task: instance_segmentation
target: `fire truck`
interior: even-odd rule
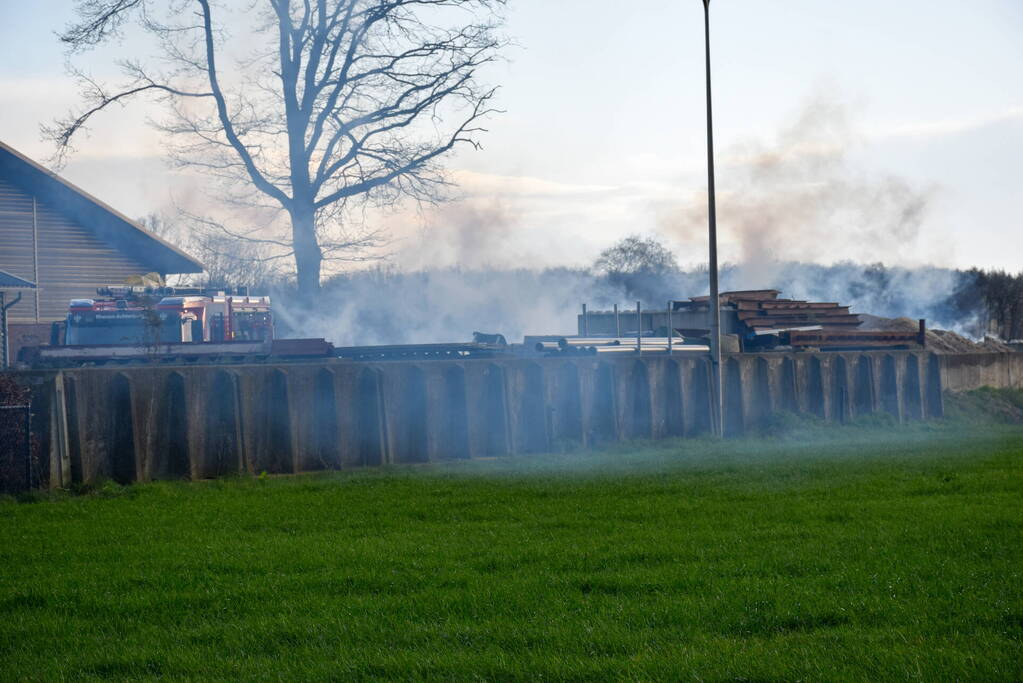
[[[63,337],[64,346],[108,345],[152,346],[158,344],[273,340],[273,324],[269,297],[244,294],[228,290],[209,291],[197,288],[143,288],[123,286],[99,288],[97,298],[71,300]]]
[[[65,323],[55,323],[50,345],[24,348],[18,361],[30,367],[72,367],[113,363],[158,362],[256,362],[276,355],[295,356],[323,355],[328,351],[323,340],[294,340],[288,343],[274,341],[274,329],[269,296],[251,296],[245,290],[209,290],[193,288],[111,286],[98,289],[96,298],[71,300]]]
[[[98,289],[96,298],[71,300],[65,322],[54,324],[49,345],[23,347],[19,353],[19,366],[33,368],[65,368],[128,364],[237,364],[335,359],[342,361],[367,361],[485,357],[506,354],[509,348],[501,335],[476,335],[477,339],[470,343],[425,344],[336,348],[323,338],[275,339],[269,296],[249,296],[248,291],[206,290],[199,288],[112,286]]]

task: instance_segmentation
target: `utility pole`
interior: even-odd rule
[[[710,317],[711,386],[712,402],[712,421],[714,434],[720,437],[723,433],[723,406],[721,372],[721,351],[720,310],[718,284],[718,267],[716,221],[715,184],[713,141],[711,73],[710,56],[709,0],[703,0],[705,19],[705,54],[706,76],[707,133],[708,178],[709,262],[710,295],[708,302]]]

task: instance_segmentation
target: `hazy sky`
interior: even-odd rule
[[[720,225],[724,260],[798,258],[828,262],[842,259],[1023,268],[1023,0],[857,0],[714,0],[712,21]],[[431,214],[424,228],[406,215],[380,216],[381,224],[401,234],[394,258],[406,267],[458,263],[466,266],[584,264],[620,236],[636,232],[658,236],[671,244],[684,265],[706,258],[702,225],[705,172],[701,2],[695,0],[509,0],[507,32],[518,44],[489,78],[501,87],[499,106],[507,112],[489,121],[483,152],[462,152],[448,164],[467,198]],[[63,71],[63,55],[53,33],[72,17],[70,0],[0,1],[0,139],[38,160],[52,151],[40,140],[38,126],[74,106],[77,92]],[[141,103],[102,118],[63,175],[127,214],[137,216],[170,206],[172,195],[189,192],[195,181],[172,174],[160,160],[160,141],[143,123],[154,111]],[[108,52],[83,62],[96,76],[114,75]]]

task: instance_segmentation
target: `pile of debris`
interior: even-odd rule
[[[994,338],[986,337],[981,341],[976,341],[952,331],[937,329],[927,329],[926,334],[925,345],[928,349],[937,353],[984,353],[1013,351],[1012,347]],[[886,332],[904,332],[915,330],[918,325],[917,321],[905,317],[895,318],[887,318],[864,314],[860,316],[862,320],[862,329]]]
[[[750,290],[726,292],[720,295],[721,304],[734,306],[737,318],[755,335],[774,334],[785,331],[829,330],[836,331],[852,329],[860,325],[859,316],[849,313],[849,307],[833,302],[814,302],[803,300],[778,298],[781,291],[773,290]],[[708,297],[693,297],[694,302],[707,301]]]
[[[911,330],[894,329],[890,330],[861,329],[861,316],[850,312],[849,307],[835,302],[817,302],[798,299],[779,298],[780,290],[768,289],[723,292],[720,296],[723,318],[739,337],[743,351],[763,351],[781,347],[802,350],[851,350],[920,348],[924,342],[924,323],[914,323]],[[675,302],[675,310],[691,310],[707,306],[708,296],[693,297],[687,302]]]
[[[777,289],[724,291],[720,295],[720,327],[722,348],[724,352],[803,351],[929,350],[941,353],[1013,352],[1015,347],[993,338],[975,341],[954,332],[938,329],[928,330],[924,321],[905,318],[887,318],[851,312],[849,306],[834,302],[822,302],[781,297]],[[669,333],[682,344],[709,345],[711,319],[708,296],[695,296],[685,300],[674,300],[665,310],[620,311],[617,306],[611,311],[589,311],[585,303],[578,319],[578,336],[572,343],[584,344],[597,338],[611,345],[615,339],[635,340],[638,336],[649,341],[648,347],[667,346]],[[538,338],[534,341],[550,344],[553,349],[558,338]]]

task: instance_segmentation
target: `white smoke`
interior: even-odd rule
[[[721,270],[721,290],[776,288],[789,298],[839,302],[857,312],[889,317],[929,318],[930,324],[966,332],[970,323],[951,301],[967,277],[959,271],[935,267],[884,267],[879,262],[906,263],[920,250],[931,190],[857,166],[854,152],[860,142],[845,105],[818,94],[771,142],[750,142],[725,151],[720,158],[718,215],[724,253],[735,260]],[[500,190],[500,183],[487,196],[478,193],[431,211],[428,230],[397,249],[407,271],[377,268],[333,278],[311,310],[297,302],[286,288],[279,292],[285,305],[277,307],[279,321],[295,336],[323,336],[340,345],[414,343],[469,340],[473,331],[503,333],[511,342],[527,334],[573,334],[580,304],[606,309],[615,303],[631,308],[641,298],[645,308],[664,308],[666,301],[708,293],[705,266],[671,272],[649,279],[614,285],[582,268],[531,268],[537,248],[546,249],[544,264],[559,256],[568,264],[576,257],[555,231],[542,234],[539,248],[535,233],[523,234],[523,195]],[[696,191],[691,202],[661,210],[660,232],[673,244],[700,244],[706,237],[706,202]],[[547,198],[564,196],[567,189],[531,188]],[[601,188],[569,188],[589,196]],[[524,269],[508,268],[509,263],[523,263]],[[622,235],[635,231],[623,224]]]
[[[505,334],[509,341],[519,341],[526,334],[574,334],[581,303],[588,303],[590,310],[609,309],[616,303],[628,310],[634,305],[638,294],[582,269],[505,270],[449,268],[411,272],[383,269],[368,270],[336,278],[326,285],[311,311],[304,307],[289,287],[276,290],[275,312],[282,336],[323,337],[338,345],[359,345],[469,341],[474,331]],[[779,263],[768,281],[743,266],[727,266],[721,270],[721,289],[778,288],[787,297],[848,304],[854,312],[890,317],[928,318],[930,325],[969,333],[970,318],[952,304],[953,295],[969,282],[967,274],[942,268],[887,268],[880,265]],[[640,283],[644,291],[653,293],[641,298],[645,309],[663,309],[667,301],[706,294],[708,289],[706,270],[669,272],[656,280]]]

